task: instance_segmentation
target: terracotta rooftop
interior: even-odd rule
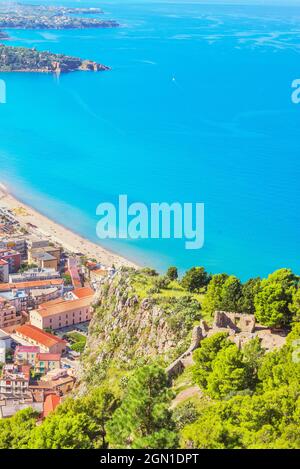
[[[39,307],[41,309],[46,308],[52,305],[56,305],[65,301],[66,300],[62,297],[60,297],[55,299],[54,299],[40,304]]]
[[[53,286],[59,286],[63,284],[63,279],[49,279],[51,280],[30,281],[26,282],[12,283],[6,283],[0,284],[0,291],[7,291],[15,289],[21,290],[24,289],[37,288]]]
[[[37,346],[17,346],[15,350],[16,355],[18,353],[38,353],[40,352],[40,348]]]
[[[47,417],[47,416],[50,412],[54,411],[56,407],[60,404],[60,397],[55,394],[50,394],[48,395],[47,395],[44,402],[43,411],[43,417]]]
[[[82,299],[83,298],[92,296],[95,294],[94,290],[90,287],[80,287],[82,288],[77,288],[72,291],[72,292],[78,299]]]
[[[38,353],[37,358],[40,361],[59,361],[61,357],[61,355],[60,354],[42,353]]]
[[[92,274],[98,276],[102,276],[104,277],[108,275],[108,272],[106,270],[102,269],[95,269],[97,270],[93,270]]]
[[[47,303],[43,303],[43,308],[39,307],[36,311],[41,317],[45,317],[52,316],[65,313],[70,312],[76,309],[85,308],[90,306],[92,302],[93,296],[89,296],[84,298],[75,300],[66,300],[53,305],[53,303],[48,306]]]
[[[63,343],[66,344],[66,342],[58,337],[48,333],[32,325],[25,324],[23,325],[15,328],[16,333],[20,334],[31,339],[40,344],[46,347],[51,347],[59,343]]]

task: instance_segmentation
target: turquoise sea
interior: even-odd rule
[[[49,216],[96,242],[96,206],[103,201],[116,202],[118,194],[127,194],[131,202],[205,202],[205,247],[197,251],[186,251],[182,240],[105,241],[105,246],[142,264],[151,265],[161,270],[174,263],[182,270],[194,265],[204,265],[209,271],[234,273],[242,278],[267,274],[278,267],[287,266],[299,272],[300,204],[300,107],[291,102],[291,82],[300,76],[300,8],[294,7],[200,5],[187,3],[166,3],[89,1],[73,2],[61,0],[57,4],[102,6],[107,17],[121,22],[121,28],[105,30],[49,31],[10,31],[12,45],[32,47],[93,59],[112,67],[112,71],[101,73],[73,73],[56,77],[40,74],[0,74],[7,84],[7,104],[0,106],[0,181],[5,182],[15,194]]]

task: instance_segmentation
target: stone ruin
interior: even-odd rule
[[[201,341],[205,338],[206,334],[203,329],[201,325],[199,326],[195,326],[192,333],[192,338],[190,347],[179,357],[172,363],[169,366],[166,370],[169,380],[179,375],[183,372],[185,367],[189,364],[192,364],[192,352],[199,347]]]
[[[199,347],[202,340],[215,334],[220,332],[224,332],[228,333],[228,339],[233,341],[240,349],[250,340],[256,337],[259,337],[262,347],[269,351],[284,345],[287,331],[281,331],[275,332],[266,327],[256,324],[255,316],[250,314],[239,313],[220,311],[216,311],[212,327],[209,326],[204,320],[200,321],[200,325],[193,328],[192,339],[190,347],[166,369],[167,374],[170,381],[184,371],[185,367],[193,364],[192,352]]]
[[[256,323],[254,315],[220,311],[216,311],[215,314],[214,321],[212,329],[228,328],[232,330],[236,333],[243,332],[248,333],[252,333],[255,331]]]

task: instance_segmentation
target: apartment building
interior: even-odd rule
[[[35,263],[38,267],[43,269],[46,268],[53,268],[57,270],[60,262],[61,252],[61,248],[49,245],[44,247],[31,249],[28,250],[28,263]]]
[[[35,366],[36,360],[37,355],[40,353],[40,348],[37,346],[17,346],[15,350],[14,359],[16,364],[20,365],[25,364],[23,365],[28,365]]]
[[[16,308],[9,303],[4,299],[0,297],[0,328],[3,328],[15,325],[21,322],[21,318],[17,317]]]
[[[47,303],[43,303],[39,308],[30,312],[30,323],[35,326],[41,329],[49,328],[54,330],[84,322],[90,321],[93,309],[92,307],[93,295],[90,295],[79,299],[71,300],[59,299],[55,301]]]
[[[41,352],[58,354],[62,354],[66,348],[66,342],[58,337],[41,330],[40,328],[34,326],[34,325],[25,324],[20,326],[15,329],[16,336],[28,344],[33,345],[40,347]]]
[[[16,273],[20,269],[21,263],[21,254],[17,251],[10,249],[12,250],[0,250],[0,258],[8,263],[9,273]]]
[[[45,374],[49,372],[49,371],[56,370],[60,369],[61,363],[61,356],[60,354],[42,353],[38,353],[36,357],[35,364],[35,371],[38,373]]]
[[[30,368],[29,366],[20,366],[12,364],[8,364],[3,367],[2,374],[0,381],[0,394],[7,396],[20,396],[29,395]]]
[[[10,250],[12,249],[20,253],[22,261],[27,259],[27,241],[25,237],[23,239],[22,237],[18,238],[8,237],[10,238],[4,238],[0,239],[0,250]]]

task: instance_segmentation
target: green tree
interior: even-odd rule
[[[291,332],[287,337],[285,345],[281,348],[268,353],[264,357],[258,371],[258,377],[260,382],[260,386],[264,391],[276,389],[280,387],[287,386],[296,388],[299,387],[300,379],[300,325],[296,323]]]
[[[169,277],[165,276],[159,276],[161,277],[157,277],[154,281],[154,288],[158,289],[159,291],[162,289],[167,289],[170,283],[170,281]]]
[[[293,320],[297,322],[300,322],[300,288],[299,288],[293,293],[292,302],[289,308],[293,316]]]
[[[194,362],[195,364],[193,368],[193,379],[196,384],[205,391],[207,388],[207,381],[209,376],[212,371],[213,363],[217,356],[220,351],[225,348],[231,345],[231,343],[228,339],[228,334],[221,332],[222,333],[217,333],[208,338],[201,341],[200,346],[193,354]]]
[[[264,357],[265,349],[262,348],[260,338],[256,337],[246,343],[243,349],[243,360],[245,364],[246,362],[247,368],[248,378],[248,382],[251,389],[254,389],[258,381],[258,371],[263,358]]]
[[[108,436],[110,447],[117,448],[171,448],[176,447],[177,437],[174,427],[170,410],[171,394],[167,386],[167,378],[165,370],[155,365],[148,365],[137,369],[129,380],[127,389],[123,400],[120,407],[117,409],[108,425]]]
[[[299,405],[299,393],[287,388],[283,388],[252,396],[235,396],[228,400],[216,402],[203,410],[199,419],[194,423],[185,427],[181,433],[181,446],[185,448],[210,449],[277,448],[299,448],[299,425],[298,409]]]
[[[225,281],[222,288],[221,297],[221,306],[222,310],[235,312],[239,309],[239,304],[242,294],[242,285],[240,281],[237,277],[233,276],[229,276]]]
[[[181,283],[183,287],[184,288],[190,292],[198,292],[209,284],[211,278],[209,274],[205,271],[204,267],[193,267],[187,271],[182,279]]]
[[[116,407],[116,400],[114,395],[109,390],[104,387],[96,390],[90,394],[83,398],[73,399],[68,399],[46,418],[40,426],[35,429],[31,436],[30,447],[36,449],[82,449],[103,448],[107,448],[106,433],[106,425]]]
[[[240,312],[248,314],[254,314],[255,312],[254,298],[259,291],[260,286],[261,282],[261,280],[258,276],[258,278],[254,278],[250,279],[245,283],[242,286],[242,290],[241,299],[240,297],[238,308]]]
[[[255,307],[255,314],[256,318],[260,323],[269,327],[281,327],[288,326],[291,322],[292,318],[292,314],[290,309],[298,280],[298,278],[288,269],[281,269],[269,275],[267,279],[262,280],[259,293],[255,297],[254,301]]]
[[[208,286],[207,291],[203,299],[202,306],[203,313],[207,315],[212,316],[218,310],[222,309],[223,289],[224,284],[228,277],[228,274],[217,274],[212,276],[212,278]]]
[[[29,441],[31,437],[32,432],[36,426],[37,416],[38,418],[38,413],[31,408],[27,408],[16,413],[13,417],[6,419],[0,419],[0,449],[24,449],[28,448]]]
[[[233,343],[232,345],[223,349],[218,353],[216,358],[213,363],[212,370],[207,380],[207,392],[209,396],[215,399],[221,399],[229,396],[234,393],[247,389],[249,385],[247,365],[243,360],[243,354]]]
[[[166,275],[171,281],[177,280],[178,278],[178,271],[177,267],[173,266],[172,266],[168,268]]]

